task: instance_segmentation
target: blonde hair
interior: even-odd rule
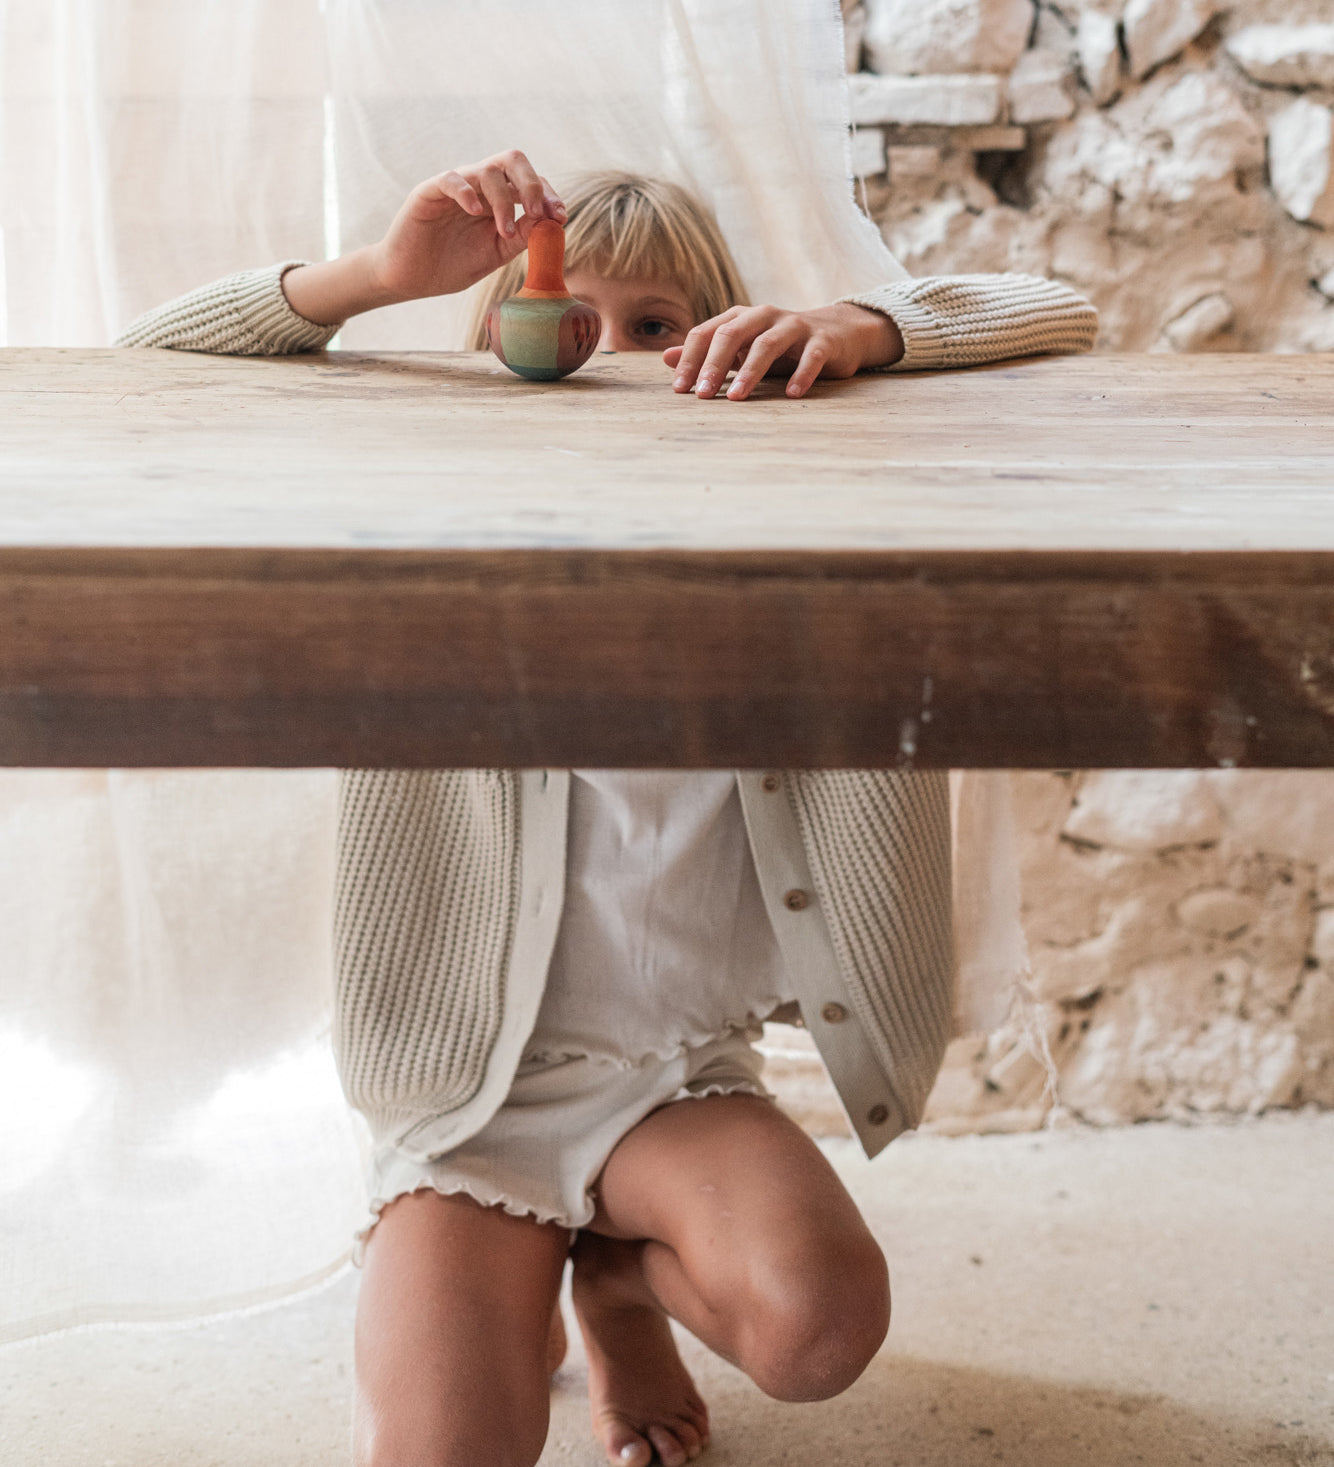
[[[579,176],[562,196],[567,208],[565,263],[570,270],[590,270],[611,279],[656,279],[676,284],[688,298],[695,324],[749,300],[734,260],[711,212],[687,190],[673,183],[624,172],[604,171]],[[480,292],[469,331],[468,349],[486,349],[485,318],[492,305],[522,288],[528,260],[525,252],[494,273]]]

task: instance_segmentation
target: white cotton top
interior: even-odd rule
[[[565,904],[542,1003],[526,1053],[528,1058],[585,1055],[632,1065],[651,1055],[664,1058],[757,1023],[793,996],[755,873],[734,773],[714,771],[575,770],[571,785]]]

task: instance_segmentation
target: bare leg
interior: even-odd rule
[[[574,1247],[573,1291],[576,1315],[584,1338],[589,1369],[590,1410],[594,1432],[608,1459],[619,1467],[641,1467],[653,1460],[675,1467],[698,1455],[709,1442],[708,1411],[677,1352],[666,1314],[647,1286],[639,1263],[643,1243],[618,1241],[582,1231]]]
[[[644,1467],[655,1455],[668,1467],[676,1467],[708,1442],[707,1415],[669,1337],[668,1313],[777,1399],[820,1400],[844,1390],[860,1374],[885,1337],[889,1315],[888,1276],[882,1254],[836,1175],[814,1143],[771,1103],[742,1094],[677,1102],[653,1113],[618,1144],[600,1178],[598,1213],[574,1249],[574,1302],[588,1348],[593,1426],[610,1461],[621,1467]]]
[[[547,1369],[549,1375],[554,1375],[563,1363],[568,1349],[568,1339],[559,1303],[553,1309],[549,1329],[547,1355]]]
[[[548,1427],[550,1358],[560,1281],[568,1246],[568,1230],[482,1207],[463,1195],[444,1197],[426,1190],[397,1199],[387,1207],[369,1239],[357,1312],[354,1459],[360,1467],[532,1467],[541,1453]]]

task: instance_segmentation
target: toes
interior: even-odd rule
[[[653,1449],[645,1438],[623,1423],[613,1423],[607,1427],[603,1442],[608,1461],[615,1467],[648,1467],[653,1459]]]
[[[665,1427],[655,1424],[647,1427],[647,1434],[663,1467],[683,1467],[688,1459],[687,1451],[673,1433]]]
[[[702,1438],[701,1434],[691,1422],[684,1418],[678,1418],[672,1422],[671,1430],[680,1443],[686,1454],[688,1459],[692,1460],[698,1456],[706,1443]]]

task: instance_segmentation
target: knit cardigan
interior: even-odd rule
[[[335,1046],[347,1098],[368,1118],[376,1143],[426,1160],[476,1134],[505,1099],[540,1006],[563,904],[570,776],[568,770],[350,770],[341,775],[336,924]],[[870,1156],[919,1120],[951,1032],[953,968],[948,788],[941,771],[738,771],[738,788],[759,883],[805,1025],[810,1029],[856,1134]],[[906,348],[894,371],[960,366],[1027,354],[1088,350],[1097,331],[1094,308],[1063,286],[1018,274],[905,280],[846,298],[894,318]],[[321,349],[338,329],[310,323],[291,310],[280,286],[289,263],[229,276],[138,318],[116,344],[248,354],[274,354]]]

